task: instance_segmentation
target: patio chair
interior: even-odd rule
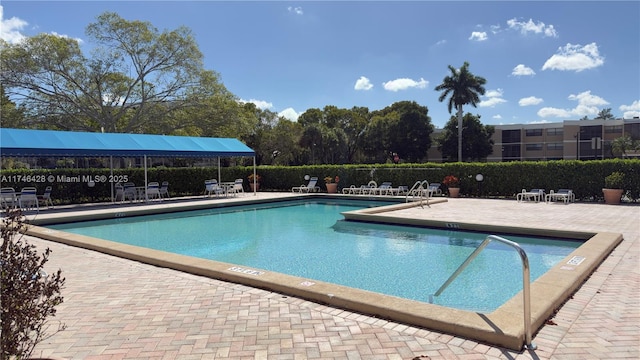
[[[208,198],[209,197],[213,194],[216,196],[220,195],[225,193],[225,191],[219,184],[217,180],[218,179],[208,179],[210,180],[205,180],[205,194]]]
[[[17,208],[18,204],[17,196],[14,188],[10,187],[0,188],[0,208],[4,209],[8,209]]]
[[[229,189],[229,192],[234,194],[234,196],[240,193],[242,193],[244,196],[243,179],[241,178],[237,178],[239,179],[235,179],[233,186],[232,185]]]
[[[163,181],[159,189],[160,196],[163,198],[170,198],[169,191],[168,193],[168,188],[169,184],[168,181]]]
[[[318,180],[318,177],[311,177],[307,185],[302,185],[294,187],[292,187],[292,192],[296,192],[296,191],[301,193],[304,192],[308,193],[311,192],[315,192],[319,191],[320,187],[316,185]]]
[[[39,200],[37,196],[37,189],[34,187],[23,187],[20,193],[19,200],[19,207],[24,210],[35,210],[39,211]]]
[[[120,183],[116,183],[114,187],[115,188],[115,192],[114,201],[116,202],[120,201],[121,202],[125,200],[124,191],[124,186]]]
[[[158,182],[150,182],[147,184],[146,195],[146,199],[149,200],[155,199],[162,200],[162,198],[160,192],[160,186]]]
[[[48,208],[54,206],[51,197],[52,190],[52,186],[47,186],[45,189],[44,193],[40,195],[38,195],[38,199],[40,203],[44,203]]]
[[[129,199],[129,201],[136,201],[138,198],[137,190],[134,183],[132,182],[128,182],[124,184],[123,197],[123,201]]]
[[[363,185],[361,188],[361,194],[364,195],[373,195],[377,192],[378,186],[376,181],[372,180],[366,185]]]
[[[374,189],[372,189],[374,194],[383,195],[393,195],[393,191],[392,182],[383,182],[380,186]]]

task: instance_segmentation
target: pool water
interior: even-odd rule
[[[267,205],[259,204],[157,215],[53,225],[48,228],[144,247],[308,278],[425,302],[430,302],[431,296],[489,234],[345,221],[340,213],[382,204],[362,201],[321,200],[300,200]],[[522,267],[519,255],[513,248],[493,241],[440,296],[431,298],[434,303],[455,308],[483,312],[493,311],[522,289]],[[557,239],[525,238],[520,236],[501,235],[509,240],[518,242],[528,255],[532,282],[578,247],[582,242]]]

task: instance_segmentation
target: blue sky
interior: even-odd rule
[[[640,1],[634,1],[493,1],[353,1],[234,1],[5,1],[0,6],[0,37],[11,42],[43,32],[79,39],[86,50],[91,46],[84,29],[105,11],[115,12],[125,19],[148,21],[160,30],[173,30],[182,25],[190,28],[204,56],[205,67],[219,73],[225,86],[239,98],[293,119],[308,109],[333,105],[343,108],[363,106],[376,111],[398,101],[409,100],[428,107],[433,124],[441,128],[450,117],[446,102],[439,102],[435,88],[449,73],[448,64],[458,68],[468,60],[471,72],[486,79],[486,92],[477,108],[466,106],[464,111],[480,115],[483,124],[543,123],[594,117],[603,108],[611,108],[615,118],[640,116]]]

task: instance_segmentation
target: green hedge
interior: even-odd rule
[[[394,186],[405,185],[410,187],[417,181],[441,182],[446,175],[455,175],[461,179],[461,195],[471,197],[512,198],[523,189],[543,188],[548,191],[563,188],[572,189],[580,201],[601,201],[605,177],[616,170],[625,173],[625,189],[629,198],[640,199],[640,160],[596,160],[585,161],[506,162],[502,163],[450,163],[347,165],[323,165],[294,167],[276,166],[261,166],[256,170],[261,177],[260,191],[290,191],[291,187],[306,184],[305,175],[319,177],[318,185],[324,190],[324,176],[340,177],[339,190],[352,185],[359,186],[373,180],[379,184],[390,180]],[[52,196],[57,204],[111,201],[111,181],[131,181],[138,185],[144,184],[144,169],[117,169],[112,172],[107,169],[1,170],[0,175],[1,187],[14,187],[18,192],[23,186],[36,186],[41,194],[46,186],[53,186]],[[148,181],[168,181],[171,196],[192,196],[204,194],[204,180],[218,177],[218,169],[214,167],[168,168],[158,167],[148,169],[147,176]],[[231,181],[241,177],[245,182],[245,190],[249,191],[248,176],[253,173],[253,166],[225,167],[220,169],[222,181]],[[90,178],[98,180],[93,187],[89,187],[86,181]],[[478,184],[475,178],[477,174],[482,174],[485,180]]]

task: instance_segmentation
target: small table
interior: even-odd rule
[[[227,197],[230,189],[231,190],[234,187],[235,183],[236,182],[221,182],[220,181],[219,186],[224,189],[225,195],[225,197]]]

